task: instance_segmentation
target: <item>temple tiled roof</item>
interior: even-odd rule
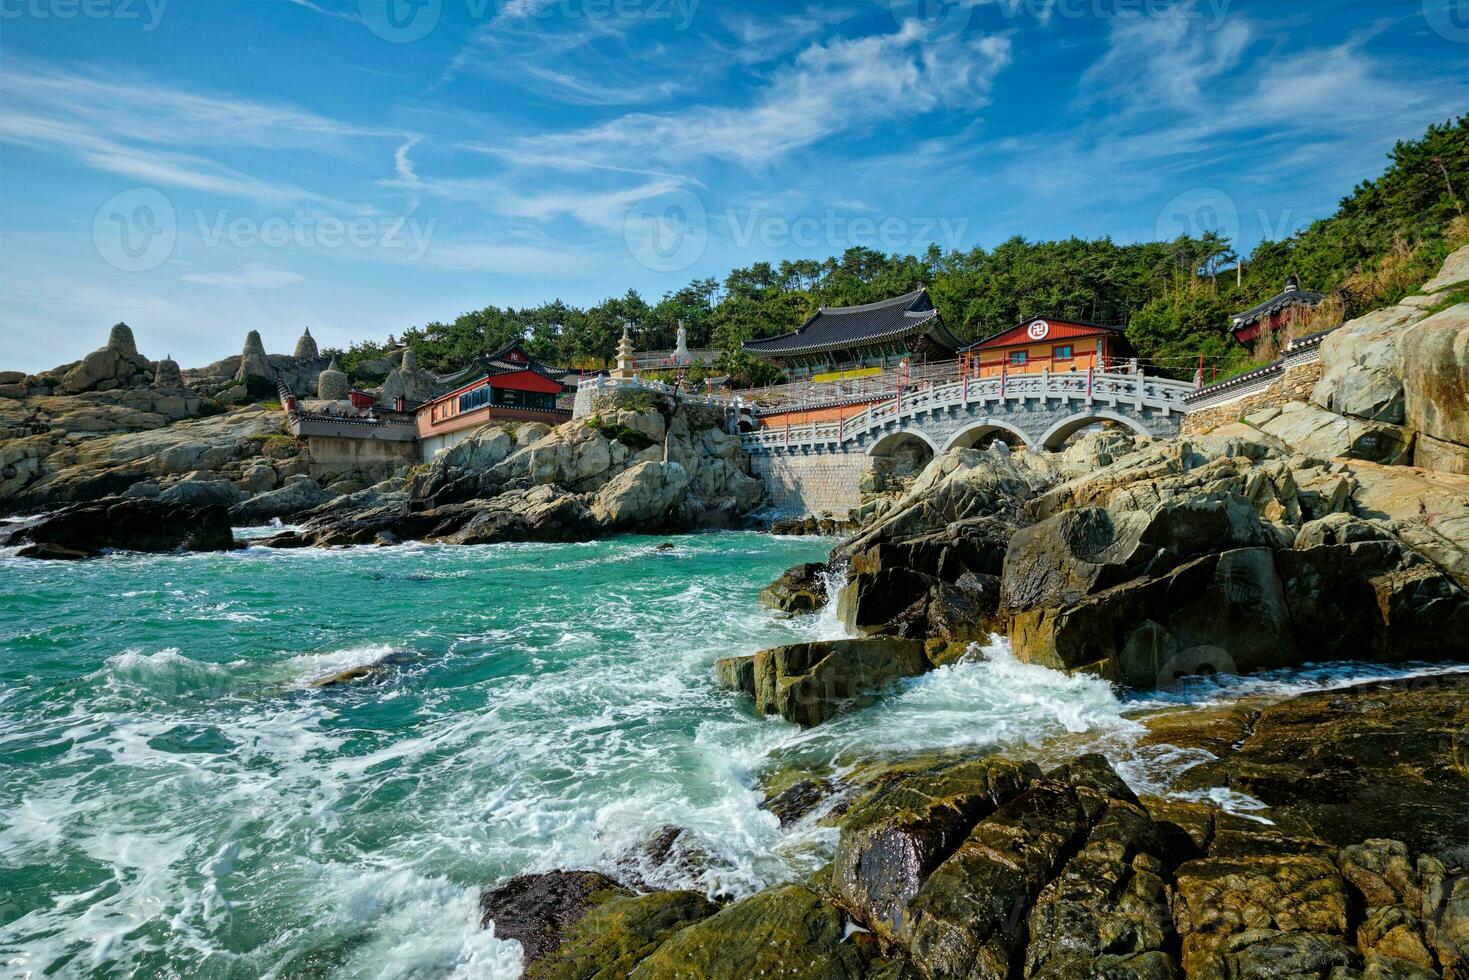
[[[1283,290],[1275,296],[1245,311],[1231,316],[1232,328],[1237,330],[1269,317],[1286,308],[1294,305],[1317,306],[1324,298],[1324,294],[1299,289],[1297,277],[1291,274],[1287,279]]]
[[[837,308],[822,308],[797,330],[784,335],[747,342],[742,347],[751,354],[777,356],[816,353],[895,340],[916,334],[929,333],[940,346],[954,350],[960,342],[947,331],[924,286],[914,291],[895,298],[860,306]]]
[[[545,365],[528,356],[519,343],[513,342],[478,358],[459,371],[437,378],[438,384],[455,388],[484,377],[491,377],[528,370],[547,378],[562,383],[569,372],[565,369]]]

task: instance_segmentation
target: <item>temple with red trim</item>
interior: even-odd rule
[[[554,426],[571,419],[571,410],[558,406],[558,399],[569,389],[562,379],[566,374],[563,370],[542,364],[530,357],[518,343],[512,343],[476,360],[469,366],[444,380],[455,387],[416,408],[416,423],[425,462],[473,434],[480,427],[491,421],[542,421]]]
[[[1023,320],[1018,324],[961,348],[961,373],[968,377],[995,377],[1005,374],[1039,373],[1048,370],[1052,373],[1102,371],[1135,357],[1135,352],[1125,336],[1123,327],[1097,324],[1067,318],[1039,317]]]
[[[1297,277],[1293,273],[1287,277],[1282,292],[1247,310],[1231,316],[1231,332],[1240,343],[1252,349],[1262,334],[1272,334],[1283,329],[1297,326],[1308,318],[1313,310],[1325,299],[1324,294],[1301,289]]]

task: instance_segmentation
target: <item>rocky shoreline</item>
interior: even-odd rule
[[[1140,795],[1096,746],[1053,744],[1037,752],[954,751],[846,761],[843,768],[769,773],[766,806],[782,826],[815,823],[836,835],[830,863],[815,875],[741,898],[652,889],[640,875],[571,870],[517,878],[484,892],[484,925],[522,944],[529,978],[1211,978],[1304,977],[1469,979],[1469,676],[1441,666],[1469,660],[1469,304],[1437,308],[1434,295],[1469,281],[1469,248],[1452,256],[1436,289],[1343,326],[1322,345],[1323,374],[1309,402],[1294,401],[1182,439],[1156,441],[1111,428],[1083,436],[1061,453],[955,450],[936,458],[898,499],[878,508],[821,562],[794,567],[762,592],[762,602],[786,614],[831,609],[847,636],[719,660],[710,679],[732,693],[727,708],[821,726],[915,677],[971,660],[999,633],[1022,664],[1096,677],[1128,690],[1164,689],[1191,675],[1245,675],[1323,661],[1436,666],[1433,672],[1278,700],[1251,699],[1142,717],[1134,746],[1184,757],[1157,793]],[[111,549],[165,552],[235,548],[230,526],[288,517],[300,526],[259,542],[273,548],[581,540],[619,532],[657,533],[740,526],[762,500],[739,441],[708,408],[646,394],[552,430],[536,423],[487,428],[428,463],[368,484],[360,472],[316,476],[272,411],[189,395],[176,365],[140,358],[124,326],[102,350],[46,379],[10,381],[4,411],[2,506],[11,514],[56,508],[0,529],[0,543],[38,559],[86,559]],[[670,827],[651,846],[650,861],[696,861]],[[840,525],[822,517],[781,526],[790,533],[833,533]]]
[[[865,763],[811,795],[837,798],[821,820],[839,834],[832,862],[812,877],[723,905],[695,892],[646,890],[595,872],[558,872],[520,877],[484,893],[482,909],[499,936],[523,942],[527,977],[707,978],[770,975],[819,978],[917,977],[1469,977],[1469,750],[1469,671],[1326,690],[1283,700],[1168,712],[1144,718],[1140,743],[1202,750],[1213,759],[1182,771],[1165,796],[1137,796],[1101,755],[1083,754],[1045,770],[1033,760],[961,753],[932,753]],[[1209,802],[1223,791],[1252,794],[1264,805],[1241,816]]]
[[[763,590],[761,601],[782,613],[808,614],[831,605],[848,638],[783,646],[717,662],[714,680],[746,708],[810,728],[877,699],[907,679],[971,659],[999,632],[1020,663],[1096,677],[1134,691],[1167,688],[1192,675],[1245,675],[1329,660],[1399,666],[1400,678],[1279,698],[1256,697],[1143,715],[1126,751],[1169,758],[1164,783],[1139,796],[1110,759],[1080,738],[1009,756],[979,750],[934,752],[766,773],[766,807],[783,827],[815,823],[837,833],[830,863],[814,875],[731,902],[581,870],[524,876],[484,892],[485,925],[522,944],[528,978],[1068,978],[1469,978],[1469,668],[1411,666],[1469,662],[1469,457],[1459,426],[1469,415],[1468,304],[1436,310],[1430,295],[1398,317],[1373,315],[1345,326],[1323,347],[1324,372],[1312,398],[1162,443],[1112,429],[1082,437],[1063,453],[955,450],[937,458],[902,497],[836,547],[826,562],[796,566]],[[1411,445],[1430,446],[1438,469],[1406,466]],[[1438,278],[1461,282],[1469,260],[1461,249]],[[779,528],[789,534],[836,530],[810,519]],[[1426,349],[1463,371],[1422,364]]]

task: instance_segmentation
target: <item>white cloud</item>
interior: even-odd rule
[[[238,273],[193,273],[182,276],[182,281],[195,284],[219,286],[231,288],[272,289],[304,281],[304,276],[284,270],[275,269],[262,264],[251,263]]]
[[[150,184],[231,195],[270,204],[309,201],[357,211],[356,207],[284,181],[248,173],[206,154],[241,149],[288,151],[345,151],[354,139],[406,138],[403,134],[387,128],[343,122],[290,106],[192,92],[129,78],[67,72],[26,59],[10,57],[0,67],[0,141],[67,153],[94,169]]]
[[[701,105],[680,113],[633,113],[591,128],[527,139],[521,145],[535,151],[576,155],[602,162],[627,162],[630,158],[680,162],[709,158],[729,160],[757,170],[834,134],[863,130],[899,116],[958,106],[974,108],[987,102],[994,77],[1011,61],[1010,41],[1004,37],[955,38],[929,44],[915,24],[908,23],[895,33],[811,44],[790,65],[779,70],[751,104],[737,107]]]

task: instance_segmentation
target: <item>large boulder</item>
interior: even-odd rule
[[[1324,458],[1340,457],[1366,460],[1386,464],[1406,464],[1413,460],[1414,436],[1412,429],[1380,421],[1369,421],[1334,413],[1305,402],[1288,402],[1283,406],[1260,413],[1245,420],[1298,453]]]
[[[763,605],[785,613],[807,613],[819,610],[828,600],[826,581],[829,573],[825,563],[804,563],[792,567],[759,593],[759,599]]]
[[[584,977],[625,977],[669,936],[686,926],[712,915],[717,908],[698,893],[682,891],[636,895],[610,878],[592,871],[562,871],[517,877],[481,895],[483,926],[494,927],[496,938],[519,941],[523,952],[524,976],[529,980],[579,980]]]
[[[107,549],[149,552],[217,551],[235,548],[227,513],[222,506],[195,507],[154,498],[113,498],[73,506],[0,529],[0,546],[35,545],[34,557],[54,557],[56,547],[91,557]]]
[[[1401,348],[1406,426],[1419,434],[1420,440],[1415,458],[1418,465],[1460,474],[1469,474],[1469,303],[1460,303],[1424,319],[1405,333],[1400,343]]]
[[[883,636],[858,639],[823,641],[783,646],[762,651],[751,657],[722,659],[716,666],[716,677],[724,687],[754,696],[758,712],[777,715],[807,728],[835,716],[849,701],[880,692],[884,687],[903,678],[920,675],[931,669],[922,641]]]
[[[1323,374],[1312,390],[1312,401],[1321,408],[1336,414],[1401,425],[1405,420],[1399,340],[1405,328],[1423,319],[1424,311],[1414,306],[1398,305],[1376,310],[1340,326],[1325,338],[1319,348]]]
[[[310,511],[328,502],[339,495],[322,487],[315,481],[306,477],[298,477],[280,489],[260,494],[234,505],[230,511],[230,519],[238,526],[248,526],[266,524],[275,519],[288,519]]]
[[[657,531],[674,523],[689,486],[687,471],[677,462],[664,463],[648,461],[637,465],[620,474],[599,491],[591,507],[594,518],[608,530],[628,530]]]
[[[958,848],[976,824],[1023,790],[1041,771],[1032,763],[1022,764],[999,758],[933,765],[881,786],[847,810],[840,823],[841,835],[832,867],[832,892],[835,900],[857,920],[887,943],[902,943],[911,926],[908,908],[926,877]]]

